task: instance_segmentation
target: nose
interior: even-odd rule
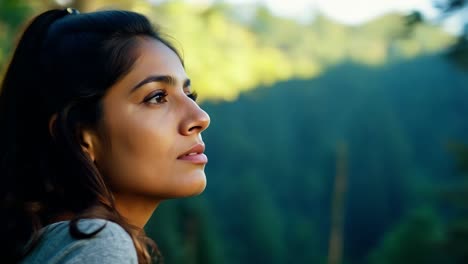
[[[190,102],[186,112],[185,117],[182,122],[180,128],[182,134],[187,136],[200,133],[208,127],[210,123],[210,118],[208,114],[196,103],[190,99]]]

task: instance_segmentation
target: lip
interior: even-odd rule
[[[207,157],[204,153],[205,149],[205,145],[201,143],[198,143],[193,146],[187,151],[180,155],[177,159],[180,160],[187,161],[196,164],[205,164],[209,161]]]

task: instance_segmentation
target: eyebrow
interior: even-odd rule
[[[141,81],[131,89],[131,93],[133,92],[142,86],[148,83],[155,82],[161,82],[169,85],[174,86],[177,84],[177,80],[175,77],[168,75],[152,75],[148,77]],[[183,84],[183,88],[188,88],[191,84],[191,83],[190,79],[185,79],[184,83]]]

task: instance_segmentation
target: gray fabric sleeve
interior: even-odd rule
[[[122,227],[115,223],[101,219],[83,219],[78,222],[78,227],[81,232],[86,233],[91,233],[106,225],[103,229],[93,237],[86,239],[76,239],[71,236],[69,232],[69,221],[65,221],[49,225],[46,229],[43,239],[31,254],[26,257],[21,263],[24,264],[76,264],[80,263],[93,264],[138,264],[136,250],[130,236]]]
[[[92,264],[96,263],[103,264],[137,264],[138,262],[135,248],[132,239],[125,230],[117,224],[108,221],[105,228],[98,233],[94,238],[77,240],[72,247],[68,248],[67,252],[63,252],[62,259],[57,263],[72,264],[76,264],[87,263]],[[83,222],[78,225],[81,230],[86,232],[93,231],[100,227],[104,223],[88,222]]]

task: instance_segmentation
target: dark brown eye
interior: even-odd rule
[[[167,98],[167,92],[165,91],[160,90],[151,94],[144,99],[145,104],[146,103],[155,104],[161,104],[167,102],[166,96]]]

